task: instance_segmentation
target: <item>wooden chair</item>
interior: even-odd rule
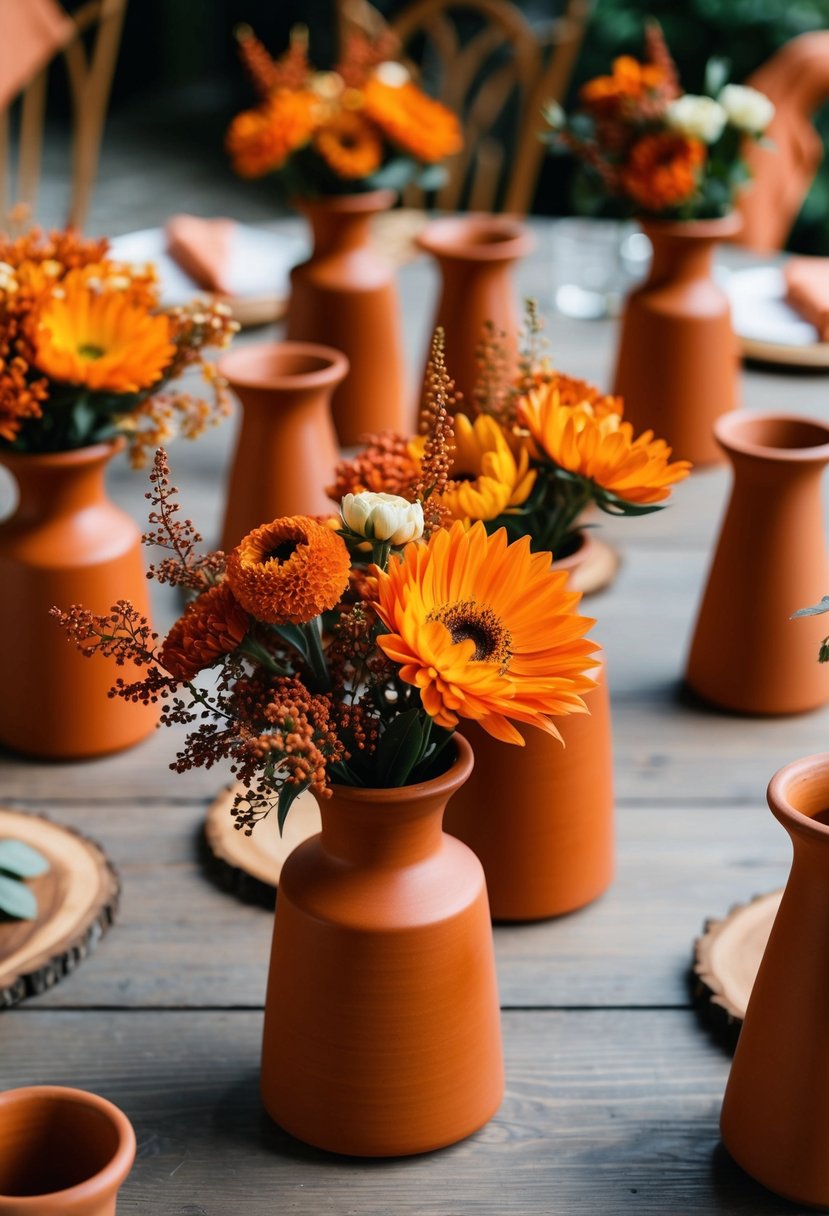
[[[83,229],[95,180],[110,91],[120,42],[127,0],[88,0],[69,16],[75,27],[74,34],[62,50],[66,65],[72,108],[72,176],[67,224]],[[19,122],[14,195],[11,194],[11,124],[9,106],[0,115],[0,217],[7,214],[11,203],[24,204],[34,216],[40,173],[47,89],[48,64],[24,87],[19,100]]]
[[[413,57],[429,91],[462,117],[465,149],[447,165],[450,177],[435,199],[436,207],[447,210],[506,211],[522,215],[528,211],[545,149],[538,136],[543,127],[540,111],[548,100],[562,101],[580,49],[590,7],[589,0],[566,0],[563,15],[548,23],[540,36],[510,0],[415,0],[389,20],[406,53]],[[372,19],[365,0],[339,0],[342,27],[350,21],[366,26]],[[410,206],[423,205],[423,193],[411,188],[403,200]],[[374,24],[383,20],[375,10]]]

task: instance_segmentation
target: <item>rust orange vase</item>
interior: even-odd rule
[[[733,711],[752,714],[789,714],[813,709],[829,700],[829,669],[815,660],[827,626],[821,617],[789,619],[796,610],[818,602],[829,588],[829,575],[821,503],[821,478],[829,457],[829,425],[807,418],[737,411],[718,420],[715,433],[734,468],[732,491],[698,614],[686,670],[686,681],[692,690],[711,703]]]
[[[829,1107],[826,1096],[829,1073],[829,968],[826,961],[829,950],[829,752],[795,761],[777,772],[768,789],[770,809],[790,835],[793,847],[792,869],[748,1003],[724,1098],[720,1123],[723,1141],[737,1162],[764,1186],[797,1203],[829,1208]]]
[[[711,275],[714,247],[740,230],[740,216],[731,215],[721,219],[677,222],[643,221],[642,226],[654,249],[649,279],[628,296],[623,314],[613,393],[624,397],[626,419],[632,423],[635,433],[651,429],[670,445],[676,458],[689,460],[698,466],[722,462],[722,454],[713,437],[712,426],[717,417],[738,405],[738,347],[732,330],[729,299]]]
[[[531,251],[534,242],[529,231],[519,220],[507,215],[470,214],[465,216],[440,218],[429,223],[416,239],[419,246],[436,259],[441,275],[440,295],[433,328],[443,327],[445,334],[446,367],[463,397],[459,412],[470,413],[474,389],[479,376],[478,349],[485,336],[487,323],[492,323],[497,333],[502,334],[508,369],[517,370],[520,315],[512,274],[514,263]]]
[[[332,394],[348,373],[348,361],[338,350],[309,343],[285,342],[241,347],[224,356],[219,367],[241,403],[242,418],[229,480],[227,502],[220,546],[227,553],[252,529],[281,516],[328,514],[334,509],[323,488],[332,481],[339,454],[330,410]]]
[[[471,772],[472,754],[468,742],[456,736],[456,760],[443,777],[389,791],[336,786],[332,799],[321,801],[322,832],[291,852],[280,877],[266,1007],[261,1082],[263,1101],[272,1118],[299,1139],[323,1149],[358,1156],[403,1156],[446,1146],[476,1131],[495,1113],[503,1094],[502,1046],[489,909],[481,864],[465,845],[442,831],[443,806]]]
[[[383,190],[368,193],[304,200],[295,204],[309,221],[313,236],[312,257],[292,270],[287,329],[288,340],[322,343],[344,352],[350,364],[350,373],[333,395],[333,419],[341,445],[356,445],[364,434],[388,429],[406,432],[413,428],[406,405],[405,371],[397,292],[392,268],[370,241],[370,219],[391,206],[395,197],[393,191]]]
[[[464,724],[463,733],[472,745],[476,763],[471,777],[451,799],[445,817],[445,829],[465,842],[478,856],[484,868],[493,920],[540,920],[576,910],[600,896],[611,883],[614,866],[613,791],[610,705],[604,665],[595,672],[597,687],[584,697],[591,714],[567,716],[556,723],[566,746],[539,730],[527,727],[523,750],[493,739],[474,723]]]
[[[67,452],[40,454],[0,453],[0,461],[16,480],[19,498],[15,512],[0,527],[0,746],[49,759],[76,759],[114,752],[138,742],[155,728],[158,708],[107,697],[118,676],[130,679],[133,668],[117,666],[114,659],[82,656],[49,615],[50,608],[81,604],[97,613],[107,612],[118,599],[130,599],[141,613],[149,616],[149,601],[138,526],[105,495],[105,468],[120,444],[107,443]]]

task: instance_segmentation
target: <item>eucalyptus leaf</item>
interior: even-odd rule
[[[829,611],[829,595],[822,597],[818,604],[800,609],[794,612],[790,619],[819,615]]]
[[[421,755],[423,746],[423,728],[420,709],[412,709],[404,712],[393,719],[380,738],[375,755],[377,786],[383,788],[399,787],[405,784],[411,772]]]
[[[291,807],[298,796],[309,788],[310,782],[305,782],[299,785],[288,783],[283,784],[279,793],[277,807],[277,819],[280,836],[282,835],[284,824]]]
[[[419,172],[415,180],[415,184],[421,189],[426,192],[438,191],[445,185],[448,179],[448,173],[444,165],[438,164],[433,164],[427,166]]]
[[[37,915],[37,901],[34,894],[24,883],[12,878],[0,875],[0,911],[11,917],[28,920],[35,919]]]
[[[49,870],[49,862],[44,856],[22,841],[11,839],[0,839],[0,870],[20,878],[34,878]]]

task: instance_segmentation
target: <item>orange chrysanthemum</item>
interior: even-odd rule
[[[705,146],[700,140],[667,131],[645,135],[632,146],[626,163],[622,168],[620,178],[622,189],[640,207],[647,212],[658,213],[681,205],[694,195],[706,156]]]
[[[39,313],[34,345],[34,364],[52,380],[75,385],[84,385],[93,390],[117,393],[135,393],[157,383],[177,351],[170,340],[170,319],[165,315],[155,315],[133,302],[128,292],[113,290],[96,291],[84,284],[84,271],[76,271],[67,276]]]
[[[623,398],[604,393],[598,388],[586,381],[552,370],[545,370],[536,377],[536,386],[543,385],[558,392],[560,405],[569,407],[588,404],[599,418],[609,413],[623,414]]]
[[[348,583],[350,560],[347,547],[338,533],[306,516],[279,518],[250,532],[227,558],[227,579],[235,596],[245,609],[260,621],[278,624],[307,622],[336,605]]]
[[[281,168],[291,153],[309,142],[321,119],[322,108],[316,95],[309,90],[292,91],[280,89],[258,108],[240,113],[232,122],[226,135],[226,148],[232,159],[234,169],[241,177],[256,178]]]
[[[428,97],[410,81],[398,86],[389,84],[374,76],[365,83],[363,94],[363,112],[383,133],[390,142],[422,163],[435,163],[458,152],[462,145],[462,133],[457,117],[442,104]]]
[[[612,62],[612,74],[596,77],[583,85],[579,95],[581,103],[588,109],[603,116],[615,115],[631,103],[635,103],[660,88],[667,76],[662,66],[648,63],[641,63],[631,56],[620,56]]]
[[[672,485],[686,477],[692,466],[686,460],[670,463],[671,449],[648,430],[634,440],[632,425],[622,419],[621,411],[607,404],[592,405],[586,400],[574,406],[563,404],[555,383],[532,390],[517,403],[518,423],[528,429],[539,450],[555,465],[587,480],[627,502],[639,504],[653,504],[668,498]],[[618,402],[617,398],[605,398],[604,402]]]
[[[202,670],[211,666],[225,655],[235,650],[243,641],[248,629],[249,619],[247,613],[236,600],[227,581],[207,590],[187,606],[184,613],[171,628],[159,652],[159,663],[177,680],[190,680]]]
[[[441,726],[452,730],[462,717],[476,720],[491,736],[520,745],[524,740],[509,719],[538,726],[559,738],[551,718],[585,710],[581,695],[594,685],[584,672],[593,666],[594,643],[583,636],[593,622],[575,613],[580,596],[566,590],[567,574],[552,569],[550,553],[531,553],[529,536],[508,546],[503,528],[489,538],[479,521],[468,532],[459,520],[448,530],[437,530],[426,545],[410,544],[399,561],[392,558],[387,574],[380,572],[376,611],[390,632],[377,638],[381,648],[392,661],[400,664],[400,678],[419,688],[425,711]]]
[[[336,175],[344,179],[355,180],[367,177],[376,171],[382,163],[383,145],[379,133],[368,121],[355,111],[341,110],[316,132],[313,141],[314,148]]]

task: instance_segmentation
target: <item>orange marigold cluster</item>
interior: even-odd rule
[[[374,127],[357,111],[341,110],[314,134],[313,142],[314,148],[335,174],[344,179],[360,179],[369,176],[379,168],[382,162],[383,150],[382,140]]]
[[[435,163],[457,153],[462,145],[462,134],[458,118],[443,105],[427,96],[411,82],[397,86],[389,85],[376,76],[366,82],[363,92],[363,111],[380,129],[390,142],[419,161],[428,164]]]
[[[261,107],[240,113],[232,122],[226,136],[226,148],[231,157],[234,169],[241,177],[256,178],[281,168],[292,153],[309,142],[318,124],[320,106],[316,95],[308,90],[295,91],[279,89],[267,99]]]
[[[649,63],[641,63],[631,56],[620,56],[612,62],[612,74],[594,78],[583,85],[580,91],[579,98],[585,108],[596,115],[603,117],[615,116],[639,104],[648,94],[656,92],[665,81],[665,72],[662,66]]]
[[[383,432],[365,436],[366,447],[352,459],[339,462],[335,467],[335,482],[325,490],[331,500],[339,504],[346,493],[359,493],[364,491],[383,492],[397,495],[413,502],[414,488],[420,473],[419,462],[412,456],[408,438],[394,432]]]
[[[669,131],[661,131],[645,135],[634,144],[621,171],[621,184],[626,194],[645,212],[656,213],[680,206],[696,192],[700,173],[706,161],[706,146],[699,140]]]
[[[306,516],[293,516],[276,520],[249,533],[227,558],[227,578],[234,595],[246,610],[258,620],[271,623],[305,623],[337,605],[348,582],[350,559],[347,548],[338,533]]]
[[[247,613],[235,599],[228,583],[224,581],[206,591],[188,605],[183,615],[174,623],[160,649],[158,662],[175,678],[182,681],[192,680],[200,671],[211,666],[224,656],[231,653],[240,646],[248,631],[249,619]]]
[[[553,370],[543,372],[537,377],[536,384],[548,386],[551,392],[557,392],[559,404],[563,407],[574,407],[582,405],[589,405],[595,417],[604,417],[610,414],[623,415],[623,399],[619,397],[603,393],[600,389],[586,381]]]

